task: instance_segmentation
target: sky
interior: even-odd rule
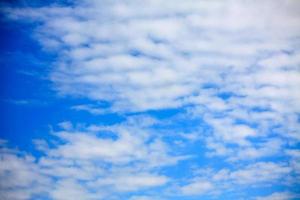
[[[0,199],[9,200],[214,200],[300,200],[300,1],[294,0],[137,0],[53,0],[49,1],[33,0],[3,0],[0,5]]]

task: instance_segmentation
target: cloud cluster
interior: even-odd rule
[[[36,147],[44,154],[38,158],[15,149],[9,148],[5,141],[1,141],[0,194],[3,199],[28,199],[33,198],[70,199],[78,198],[83,199],[119,199],[128,192],[146,191],[153,188],[169,186],[172,191],[175,183],[175,190],[171,195],[167,190],[159,195],[160,197],[185,196],[205,195],[209,194],[214,196],[224,190],[231,192],[239,188],[255,188],[282,182],[290,186],[293,182],[292,173],[299,172],[296,168],[299,156],[298,150],[288,150],[287,154],[295,158],[291,163],[261,162],[238,166],[233,169],[224,168],[219,170],[199,168],[193,171],[194,177],[185,183],[173,177],[164,176],[160,170],[168,166],[177,165],[178,161],[186,159],[177,155],[172,155],[167,144],[161,140],[153,140],[153,133],[150,133],[149,124],[153,126],[149,119],[135,117],[122,124],[111,126],[95,126],[97,125],[75,127],[69,122],[60,123],[60,130],[52,132],[54,138],[47,142],[43,140],[35,140]],[[283,198],[294,197],[293,193],[273,194],[274,198]],[[130,198],[135,199],[160,198],[152,197],[150,192],[149,197],[134,195]],[[129,141],[125,139],[139,132],[136,136]],[[178,189],[177,184],[181,185]]]
[[[300,111],[300,96],[298,90],[300,83],[298,37],[300,31],[298,26],[300,5],[295,1],[284,0],[277,2],[267,0],[263,2],[253,1],[216,1],[212,2],[202,1],[160,1],[156,0],[144,2],[135,0],[126,2],[92,1],[77,2],[74,7],[55,6],[39,8],[16,9],[8,13],[13,18],[30,18],[41,23],[35,34],[45,49],[59,52],[58,59],[54,64],[51,77],[57,91],[62,95],[85,97],[97,101],[108,101],[112,106],[103,112],[145,111],[154,109],[179,108],[192,105],[197,108],[195,114],[204,118],[218,133],[220,139],[242,145],[246,144],[245,139],[263,134],[278,126],[292,138],[300,139],[297,133],[299,126],[296,113]],[[93,106],[79,105],[73,109],[90,111],[95,114],[103,113]],[[243,124],[237,125],[237,120]],[[218,129],[231,130],[229,132]]]
[[[38,30],[37,34],[41,43],[46,47],[60,52],[59,60],[55,65],[51,77],[60,93],[66,95],[80,95],[96,100],[106,100],[112,102],[112,109],[120,111],[129,110],[142,110],[177,107],[189,104],[205,104],[203,99],[211,97],[206,94],[208,85],[218,90],[211,95],[215,96],[223,92],[232,93],[242,104],[250,101],[257,100],[256,106],[268,106],[259,100],[272,98],[273,102],[269,106],[273,109],[281,109],[281,101],[286,100],[293,104],[299,111],[299,96],[296,92],[299,81],[299,51],[293,47],[299,42],[296,38],[300,31],[298,27],[299,14],[299,5],[293,1],[284,1],[275,3],[271,1],[265,1],[258,6],[258,2],[242,1],[235,3],[228,1],[221,2],[189,1],[185,2],[139,1],[119,2],[114,3],[108,2],[87,2],[73,8],[54,7],[46,8],[17,10],[11,14],[16,17],[31,16],[35,20],[40,20],[43,24]],[[210,99],[215,109],[222,109],[222,101]],[[223,104],[223,109],[229,107]],[[273,12],[274,8],[279,12]]]
[[[76,128],[68,122],[60,124],[61,130],[52,133],[53,137],[52,141],[36,140],[35,143],[37,148],[42,152],[42,156],[38,158],[31,156],[27,153],[11,149],[3,142],[1,150],[0,187],[1,198],[8,199],[29,199],[39,195],[44,198],[47,196],[54,199],[113,199],[118,197],[117,193],[132,192],[163,186],[169,182],[170,178],[164,175],[160,174],[160,169],[165,166],[175,165],[177,162],[186,158],[170,153],[167,144],[157,138],[153,138],[150,133],[146,131],[147,127],[142,128],[133,124],[135,120],[131,120],[130,124],[125,123],[112,126],[92,126]]]
[[[291,193],[287,192],[276,192],[268,196],[264,197],[258,197],[257,200],[286,200],[293,199],[297,198],[297,196]]]
[[[215,195],[225,188],[243,187],[248,184],[264,186],[285,180],[291,185],[299,183],[299,153],[296,149],[300,139],[299,129],[300,95],[300,58],[299,39],[300,3],[292,0],[270,1],[247,0],[243,1],[148,0],[108,1],[76,1],[71,7],[58,4],[37,8],[3,9],[9,18],[19,20],[31,20],[37,27],[33,34],[45,50],[56,54],[57,60],[52,65],[49,77],[59,95],[86,98],[95,103],[72,106],[71,110],[86,111],[96,115],[107,113],[126,114],[136,112],[147,114],[151,110],[178,109],[180,114],[173,118],[188,121],[202,121],[195,128],[193,135],[182,134],[180,128],[170,130],[153,128],[157,134],[149,134],[146,127],[157,121],[143,121],[140,125],[90,126],[83,130],[75,129],[69,124],[63,124],[64,130],[54,133],[59,139],[59,143],[51,145],[41,141],[37,141],[38,146],[46,155],[37,161],[29,161],[12,153],[13,162],[20,162],[38,169],[37,175],[43,173],[43,182],[54,177],[59,177],[56,186],[49,195],[56,199],[63,199],[65,193],[71,199],[80,196],[84,199],[99,199],[115,192],[130,192],[151,187],[167,185],[178,189],[180,195],[195,195],[210,194]],[[223,169],[213,169],[206,175],[198,175],[183,183],[171,183],[171,178],[159,172],[166,166],[173,165],[189,156],[170,155],[170,149],[177,151],[178,146],[170,147],[172,142],[163,140],[167,133],[176,132],[168,137],[174,140],[184,139],[197,144],[199,140],[203,143],[206,159],[217,157],[231,166]],[[290,193],[274,193],[270,198],[289,198]],[[173,125],[178,121],[172,119],[159,122],[161,126]],[[149,197],[136,194],[132,199],[146,199]],[[26,169],[19,170],[26,174],[36,171]],[[110,106],[103,108],[100,102],[106,102]],[[273,157],[286,159],[277,161]],[[99,194],[98,188],[104,188]],[[67,193],[61,188],[68,188]],[[4,156],[5,161],[11,157]],[[199,131],[203,125],[205,130]],[[272,161],[265,161],[266,157]]]
[[[226,190],[227,194],[242,188],[247,188],[249,189],[262,187],[264,185],[269,185],[278,183],[279,181],[283,181],[287,185],[291,184],[290,179],[291,171],[293,171],[292,167],[284,163],[262,162],[257,162],[257,163],[241,166],[236,167],[233,169],[226,169],[226,168],[218,170],[210,169],[203,169],[201,168],[196,170],[195,175],[188,183],[180,187],[182,194],[187,195],[198,195],[209,194],[213,196],[219,194],[222,190]]]

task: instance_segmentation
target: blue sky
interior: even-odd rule
[[[0,108],[0,199],[23,200],[27,199],[56,200],[202,200],[291,200],[300,199],[300,133],[300,25],[300,2],[291,0],[263,1],[239,0],[235,1],[175,0],[77,1],[4,1],[0,4],[1,12],[0,79],[1,83]]]

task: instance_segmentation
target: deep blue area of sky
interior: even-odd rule
[[[89,102],[85,99],[76,99],[65,97],[58,97],[48,79],[51,62],[55,59],[55,55],[44,52],[37,42],[30,36],[35,25],[15,22],[7,20],[1,13],[0,20],[0,32],[1,36],[0,51],[0,90],[0,115],[1,119],[0,126],[0,138],[8,140],[11,144],[16,145],[22,149],[32,149],[32,139],[37,138],[43,138],[48,137],[49,130],[58,123],[63,121],[82,122],[82,118],[91,123],[96,122],[109,123],[113,123],[120,120],[120,117],[109,115],[95,117],[87,113],[73,111],[69,108],[73,105]]]

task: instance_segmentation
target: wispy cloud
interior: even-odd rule
[[[127,121],[123,123],[107,126],[96,124],[75,128],[72,123],[64,123],[61,130],[53,133],[56,142],[35,141],[44,155],[40,159],[3,152],[3,161],[17,163],[4,169],[11,171],[12,176],[29,181],[20,186],[18,181],[9,187],[20,188],[26,185],[47,185],[38,189],[55,199],[109,199],[117,199],[127,192],[149,191],[157,186],[161,196],[156,193],[135,194],[127,199],[171,198],[175,196],[222,196],[224,188],[231,192],[239,192],[248,185],[271,188],[270,184],[290,188],[296,187],[299,183],[299,147],[300,79],[300,63],[299,38],[300,2],[290,0],[240,1],[178,1],[153,0],[147,1],[130,0],[125,2],[117,1],[77,1],[71,6],[56,4],[50,6],[31,8],[6,8],[2,10],[9,19],[30,22],[36,26],[33,35],[45,50],[57,54],[57,59],[52,68],[49,77],[57,94],[74,98],[85,98],[93,103],[71,106],[72,110],[89,112],[96,115],[111,113],[124,115]],[[179,166],[181,162],[189,162],[201,170],[208,168],[205,173],[191,174],[186,177],[171,176],[164,170],[168,167]],[[165,111],[176,108],[179,112],[170,119],[152,118],[154,111]],[[289,193],[275,193],[263,198],[283,199],[294,198]],[[38,193],[27,189],[16,189],[17,200],[25,192],[28,197]],[[7,188],[9,184],[3,183],[3,195],[12,195]],[[98,103],[104,101],[109,105],[104,108]],[[34,176],[41,177],[36,180],[29,179]],[[210,164],[217,158],[218,164]],[[53,182],[57,183],[53,190]]]

